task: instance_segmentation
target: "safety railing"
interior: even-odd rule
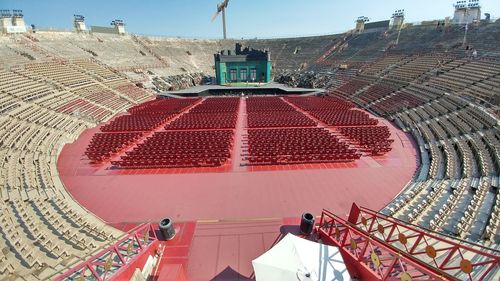
[[[154,228],[152,224],[145,224],[139,226],[132,230],[125,236],[112,245],[94,255],[86,261],[78,264],[61,275],[56,277],[54,281],[73,280],[96,280],[101,281],[114,279],[122,274],[129,267],[134,264],[145,254],[151,253],[153,247],[157,244],[158,239]]]

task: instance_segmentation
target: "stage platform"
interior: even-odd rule
[[[174,91],[166,91],[159,94],[159,96],[178,97],[206,96],[211,95],[238,94],[248,92],[252,92],[257,95],[260,93],[265,94],[275,93],[281,95],[296,95],[298,94],[313,95],[325,93],[323,89],[297,88],[291,88],[283,84],[276,83],[272,82],[272,83],[261,84],[261,85],[253,83],[246,85],[241,85],[241,83],[234,85],[228,85],[224,86],[216,85],[203,85],[191,87],[191,88]]]
[[[417,149],[410,136],[396,128],[389,122],[381,119],[382,124],[388,125],[395,140],[392,151],[383,156],[364,156],[354,162],[346,163],[285,165],[271,166],[252,166],[244,167],[230,163],[220,168],[137,169],[114,170],[109,167],[109,163],[97,166],[89,164],[89,160],[83,154],[93,134],[99,131],[99,127],[85,130],[75,142],[64,147],[58,159],[58,168],[61,179],[68,190],[78,202],[109,223],[156,221],[166,216],[179,220],[243,219],[296,217],[305,211],[319,213],[323,207],[340,214],[348,212],[352,201],[377,211],[381,208],[399,193],[402,188],[412,177],[418,165]]]
[[[170,217],[176,222],[190,225],[189,232],[192,238],[180,247],[172,250],[171,262],[181,264],[185,268],[188,280],[252,280],[251,260],[255,258],[271,247],[283,234],[296,228],[303,211],[319,216],[324,207],[339,215],[348,213],[353,202],[377,211],[392,200],[411,179],[419,164],[418,149],[411,136],[403,132],[386,120],[379,118],[380,124],[389,126],[393,142],[391,151],[382,156],[364,156],[353,162],[345,163],[250,166],[243,165],[241,155],[244,108],[240,106],[231,161],[220,167],[208,168],[144,169],[114,169],[109,161],[96,165],[89,162],[84,152],[92,137],[99,130],[100,126],[86,130],[74,143],[65,145],[58,159],[59,176],[76,201],[111,225],[126,231],[126,226],[146,222],[157,222],[166,217]]]

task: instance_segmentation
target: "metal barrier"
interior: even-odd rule
[[[55,281],[70,280],[96,280],[100,281],[116,279],[124,279],[128,280],[131,276],[136,268],[141,266],[140,263],[144,263],[147,257],[155,251],[159,244],[155,229],[152,224],[143,224],[130,231],[127,235],[120,239],[114,244],[101,251],[84,262],[80,263],[54,279]]]
[[[456,279],[465,280],[493,280],[494,276],[499,274],[500,256],[471,247],[409,225],[365,208],[361,208],[354,204],[347,221],[326,210],[323,211],[317,230],[320,238],[326,243],[339,247],[352,276],[359,277],[363,280],[386,280],[390,279],[407,280],[421,279],[430,280]]]

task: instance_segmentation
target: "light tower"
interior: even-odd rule
[[[10,10],[0,10],[0,29],[2,32],[3,33],[8,33],[8,29],[12,26],[12,14]]]
[[[15,32],[22,33],[26,32],[27,31],[22,10],[13,10],[12,17],[12,25],[15,29]]]
[[[0,31],[3,33],[9,33],[7,34],[16,33],[23,33],[27,32],[27,29],[24,21],[24,17],[22,11],[23,10],[12,10],[12,12],[9,10],[0,10]]]
[[[111,22],[111,25],[115,27],[117,33],[121,35],[125,34],[125,23],[120,19],[116,19]]]
[[[396,10],[393,14],[391,18],[393,19],[392,28],[393,29],[397,29],[398,31],[398,33],[397,38],[395,43],[396,45],[399,43],[399,39],[402,27],[403,27],[404,19],[405,15],[404,14],[404,9],[399,9],[401,10]]]
[[[223,39],[227,39],[226,28],[226,24],[225,11],[228,5],[229,0],[224,0],[224,1],[217,5],[217,10],[215,14],[214,14],[212,18],[212,22],[216,19],[218,15],[222,12],[223,28]]]
[[[80,15],[74,15],[74,20],[73,22],[75,30],[78,33],[83,33],[87,32],[86,25],[85,26],[84,16]]]
[[[480,21],[481,17],[481,12],[479,0],[459,0],[453,5],[455,9],[453,18],[452,23],[461,25],[466,24],[476,23]]]
[[[356,26],[355,31],[358,33],[362,33],[364,31],[364,27],[365,23],[369,21],[369,18],[364,16],[359,16],[356,21]]]

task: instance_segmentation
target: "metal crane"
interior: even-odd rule
[[[226,24],[225,11],[228,5],[229,0],[224,0],[224,1],[217,5],[217,10],[215,14],[214,14],[212,18],[212,22],[216,19],[218,15],[222,12],[223,28],[223,39],[226,39]]]

